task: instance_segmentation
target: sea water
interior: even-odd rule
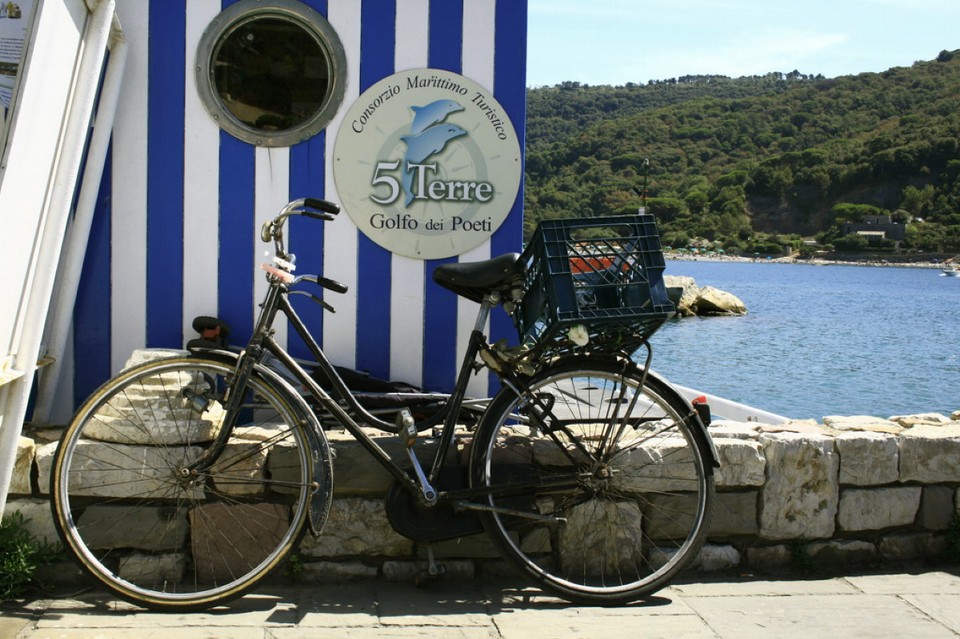
[[[927,412],[949,413],[960,409],[960,278],[944,277],[938,269],[744,262],[668,261],[665,274],[693,276],[699,286],[714,286],[736,295],[747,305],[748,315],[740,317],[683,318],[669,321],[653,338],[653,368],[675,383],[789,417],[821,419],[825,415],[870,415],[880,417]]]

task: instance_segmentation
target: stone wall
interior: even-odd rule
[[[696,568],[710,570],[740,566],[770,569],[802,562],[818,564],[869,563],[939,557],[946,551],[948,530],[960,503],[960,410],[949,417],[931,414],[881,419],[870,417],[825,417],[822,423],[804,421],[775,426],[753,423],[718,422],[710,428],[722,463],[717,475],[717,502],[709,538]],[[393,579],[413,578],[423,567],[427,549],[391,531],[382,504],[391,478],[349,437],[339,432],[327,432],[336,451],[334,504],[326,530],[317,540],[307,536],[300,550],[297,578],[323,580],[381,576]],[[47,498],[49,472],[56,430],[35,431],[21,438],[7,511],[22,511],[34,533],[51,541],[56,539]],[[465,576],[503,571],[502,560],[483,534],[434,545],[434,555],[444,561],[447,572]],[[403,454],[395,438],[383,435],[378,442],[394,455]]]

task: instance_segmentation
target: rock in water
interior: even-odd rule
[[[743,302],[737,297],[731,293],[709,286],[700,289],[695,305],[697,315],[743,315],[748,312]]]

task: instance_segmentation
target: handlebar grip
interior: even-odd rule
[[[338,282],[322,276],[317,276],[317,284],[334,292],[342,294],[348,292],[348,287]]]
[[[343,294],[349,290],[347,286],[336,281],[319,275],[302,275],[298,280],[310,281],[324,288],[334,292]]]
[[[304,198],[304,206],[335,215],[339,213],[340,207],[335,203],[316,198]]]

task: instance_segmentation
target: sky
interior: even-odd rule
[[[936,58],[940,51],[960,49],[960,0],[529,0],[527,86],[538,87],[573,81],[594,85],[646,84],[650,80],[674,78],[685,75],[714,74],[732,77],[794,71],[828,77],[880,71]]]

